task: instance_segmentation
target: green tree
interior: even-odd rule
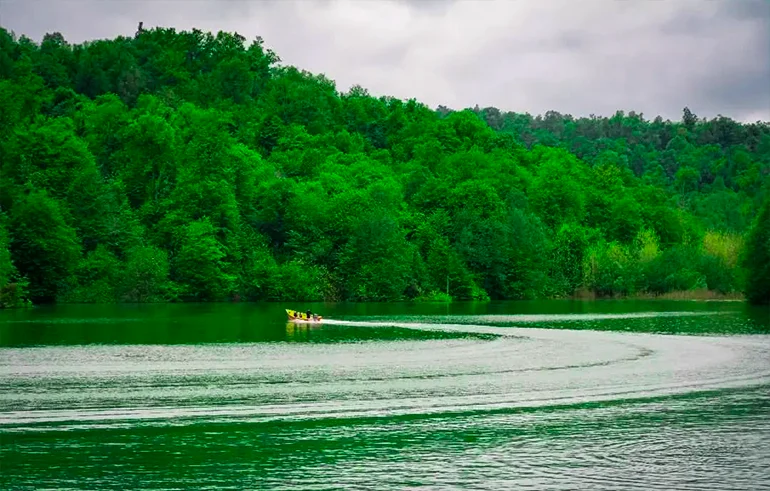
[[[236,277],[229,272],[228,266],[224,261],[226,254],[225,249],[216,237],[216,231],[210,220],[206,217],[191,223],[184,228],[179,251],[174,259],[172,267],[172,277],[178,283],[181,297],[190,300],[222,300],[231,296],[234,291]]]
[[[14,262],[20,274],[28,278],[30,283],[29,290],[32,301],[53,301],[78,263],[80,256],[80,246],[74,229],[67,224],[61,210],[61,204],[44,191],[32,191],[15,203],[11,216],[11,229],[13,233],[11,244],[11,251]]]
[[[119,297],[122,301],[131,302],[149,302],[165,300],[170,293],[169,274],[169,263],[166,251],[153,246],[136,246],[128,251],[124,269],[118,285]]]
[[[706,120],[685,109],[679,122],[620,110],[607,117],[576,117],[551,110],[541,115],[500,111],[495,107],[434,110],[416,100],[374,96],[358,85],[342,94],[328,77],[282,64],[260,37],[250,41],[236,33],[161,28],[142,29],[134,35],[71,44],[59,33],[47,33],[39,44],[0,29],[0,215],[7,217],[0,231],[0,288],[3,306],[24,305],[27,292],[35,301],[112,302],[259,300],[356,300],[534,298],[566,296],[587,288],[601,295],[629,295],[706,288],[727,294],[743,289],[751,300],[761,291],[763,222],[755,220],[770,195],[770,122],[744,124],[722,116]],[[736,261],[742,243],[748,248],[744,262]]]
[[[748,300],[754,304],[770,304],[770,199],[767,199],[762,207],[753,224],[747,238],[743,263],[747,271],[745,293]]]

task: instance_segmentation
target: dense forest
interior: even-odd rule
[[[140,28],[135,36],[72,45],[56,32],[38,43],[0,28],[0,302],[5,307],[49,302],[103,302],[309,300],[360,301],[551,298],[578,295],[615,296],[706,290],[723,294],[740,294],[758,302],[770,300],[770,123],[741,124],[723,116],[706,121],[685,108],[680,121],[649,120],[633,112],[606,117],[577,118],[552,112],[537,117],[494,109],[434,110],[416,101],[372,96],[359,85],[341,93],[330,79],[286,65],[258,38],[250,43],[237,34]]]

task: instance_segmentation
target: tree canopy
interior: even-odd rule
[[[237,33],[140,29],[135,36],[71,45],[58,33],[47,34],[39,44],[0,28],[0,236],[0,306],[37,302],[107,302],[272,300],[516,299],[570,296],[584,290],[601,296],[703,289],[731,293],[745,290],[752,301],[768,300],[768,275],[751,265],[767,264],[770,185],[770,123],[743,124],[722,116],[706,121],[685,108],[680,122],[619,111],[611,117],[577,118],[552,111],[540,116],[477,107],[463,110],[431,109],[417,101],[373,96],[358,85],[343,93],[327,77],[284,65],[260,38],[248,41]]]

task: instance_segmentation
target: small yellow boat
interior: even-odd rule
[[[316,314],[312,314],[309,318],[307,312],[293,311],[295,310],[285,309],[288,316],[289,321],[298,322],[313,322],[320,323],[322,320],[322,316]]]

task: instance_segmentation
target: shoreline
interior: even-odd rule
[[[577,292],[569,297],[571,299],[589,301],[614,300],[663,300],[723,302],[745,302],[746,298],[744,294],[740,292],[736,292],[724,294],[711,290],[702,289],[698,290],[680,290],[657,294],[646,292],[641,292],[630,295],[604,296],[600,296],[593,292],[583,290]]]
[[[379,304],[397,304],[401,303],[420,304],[482,303],[502,301],[510,302],[559,301],[601,302],[608,301],[680,301],[746,303],[748,299],[741,293],[721,294],[715,291],[703,290],[694,291],[674,291],[661,294],[641,293],[630,295],[623,295],[601,296],[592,292],[580,291],[568,296],[525,299],[470,300],[444,299],[419,299],[393,301],[373,302],[341,301],[315,300],[311,301],[289,300],[262,300],[256,301],[234,300],[226,300],[202,302],[168,301],[144,302],[58,302],[26,305],[15,307],[0,307],[0,311],[21,310],[40,307],[86,305],[168,305],[175,304],[179,305],[190,304],[277,304],[316,303]]]

